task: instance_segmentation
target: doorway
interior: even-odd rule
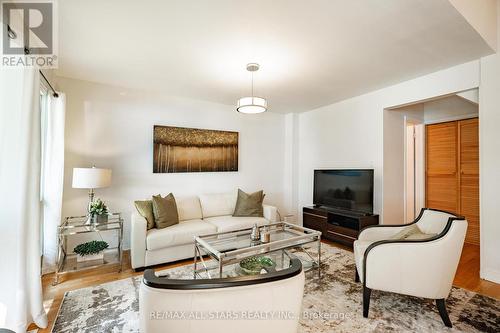
[[[479,110],[477,90],[440,98],[390,110],[384,120],[388,132],[395,132],[396,127],[402,129],[400,136],[404,152],[404,159],[395,158],[398,153],[394,151],[394,145],[387,155],[395,162],[393,173],[398,164],[404,163],[401,173],[404,186],[404,200],[400,214],[405,223],[412,222],[423,207],[445,210],[465,217],[468,221],[466,243],[476,246],[479,253],[480,237],[479,191]],[[383,161],[392,162],[390,158]],[[396,193],[393,199],[397,199]],[[393,135],[393,140],[397,137]]]
[[[479,204],[479,139],[478,135],[479,123],[479,91],[476,89],[401,106],[385,109],[383,118],[384,128],[383,138],[384,146],[383,159],[384,185],[383,189],[384,205],[384,223],[391,224],[411,223],[423,207],[442,209],[465,216],[469,224],[467,235],[454,284],[467,289],[476,291],[482,288],[485,282],[480,277],[480,248],[481,244]]]
[[[478,185],[472,184],[478,177],[478,125],[473,119],[478,122],[479,111],[478,98],[478,88],[473,90],[428,100],[413,104],[384,110],[384,131],[383,135],[384,145],[384,175],[391,175],[384,178],[384,223],[391,224],[407,223],[413,221],[423,207],[447,210],[470,217],[475,225],[472,229],[476,229],[476,240],[470,242],[479,243],[479,216]],[[437,142],[437,153],[429,157],[426,139],[434,140],[434,135],[429,136],[428,130],[441,129],[433,132],[454,133],[452,142]],[[464,137],[461,143],[457,142],[459,129]],[[438,191],[442,197],[434,200],[433,195]],[[450,147],[453,153],[442,150]],[[426,187],[433,185],[430,193]],[[450,173],[456,173],[452,181]],[[459,165],[458,156],[463,163]],[[450,168],[443,165],[450,163]],[[461,175],[461,183],[457,180]],[[456,204],[450,205],[450,200]],[[459,210],[462,205],[464,210]]]

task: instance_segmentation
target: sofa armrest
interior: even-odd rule
[[[277,222],[279,221],[278,216],[278,211],[276,207],[269,205],[263,204],[263,214],[266,219],[271,222]]]
[[[362,229],[358,236],[358,240],[365,241],[374,241],[385,240],[389,239],[396,234],[409,225],[386,225],[372,226]]]
[[[130,239],[131,243],[131,265],[133,269],[144,267],[145,265],[146,242],[147,228],[147,222],[145,218],[141,216],[138,212],[134,211],[131,217],[131,235]]]

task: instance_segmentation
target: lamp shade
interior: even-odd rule
[[[267,109],[267,103],[266,99],[259,97],[243,97],[238,100],[237,107],[237,111],[241,113],[244,113],[253,114],[265,112]]]
[[[91,189],[107,187],[111,184],[111,177],[112,171],[111,169],[93,168],[74,168],[73,171],[72,188],[80,188]]]

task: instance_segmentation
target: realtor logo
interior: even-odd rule
[[[56,38],[55,5],[54,1],[33,1],[1,1],[2,19],[2,66],[37,66],[43,68],[55,68],[57,59],[56,52]]]

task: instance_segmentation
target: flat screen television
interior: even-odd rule
[[[314,189],[313,202],[315,206],[321,206],[372,214],[373,212],[373,169],[338,169],[334,170],[314,170]]]

